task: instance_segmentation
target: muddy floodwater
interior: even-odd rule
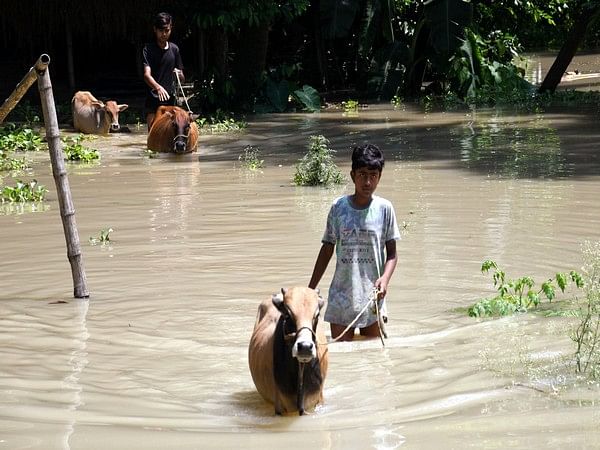
[[[91,298],[75,300],[56,194],[47,154],[35,156],[34,177],[51,189],[45,203],[36,209],[4,206],[0,213],[0,449],[231,449],[291,449],[594,448],[600,444],[599,388],[576,378],[573,361],[575,346],[569,336],[577,319],[526,314],[491,320],[469,318],[463,309],[494,292],[491,276],[480,273],[481,262],[491,258],[512,278],[530,274],[538,284],[559,271],[581,270],[583,241],[600,241],[600,118],[595,107],[521,114],[510,110],[428,112],[417,106],[370,105],[353,114],[335,111],[249,117],[246,132],[203,136],[198,154],[146,156],[144,128],[85,142],[101,151],[100,163],[67,165]],[[283,287],[308,284],[330,204],[335,197],[353,191],[351,182],[331,189],[293,186],[294,165],[306,150],[309,136],[319,134],[329,138],[341,171],[350,173],[350,146],[367,141],[379,144],[388,158],[377,193],[393,202],[402,233],[397,269],[389,287],[389,336],[383,349],[379,339],[330,344],[324,404],[306,416],[277,417],[255,390],[247,365],[247,347],[259,302]],[[247,144],[259,149],[265,167],[257,172],[244,168],[238,158]],[[93,246],[88,239],[111,227],[109,244]],[[333,272],[333,260],[320,285],[325,295]]]

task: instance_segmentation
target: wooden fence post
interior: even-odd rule
[[[61,143],[51,82],[48,68],[44,66],[43,70],[36,70],[38,82],[38,88],[40,93],[47,139],[50,153],[53,175],[57,191],[61,217],[67,246],[67,254],[71,269],[74,286],[74,297],[79,298],[85,298],[89,297],[80,244],[75,218],[75,214]],[[49,64],[49,56],[45,55],[48,59]]]

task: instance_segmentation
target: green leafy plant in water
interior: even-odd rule
[[[159,152],[156,152],[150,149],[145,149],[144,151],[144,155],[151,159],[156,158],[158,158],[159,154]]]
[[[329,148],[329,140],[321,135],[314,135],[309,138],[308,151],[296,165],[296,170],[293,181],[297,185],[303,185],[307,186],[339,184],[344,183],[344,178],[341,172],[334,162],[332,156],[335,151]]]
[[[0,171],[18,171],[23,170],[29,168],[29,164],[26,158],[15,158],[11,155],[12,151],[0,149]]]
[[[84,146],[81,142],[87,138],[84,135],[80,134],[73,137],[68,137],[61,139],[63,143],[63,151],[65,156],[65,160],[72,161],[90,162],[101,158],[98,150]]]
[[[0,151],[13,151],[17,152],[34,151],[38,151],[43,148],[41,136],[38,132],[26,127],[19,127],[13,124],[0,128]]]
[[[358,108],[359,104],[358,101],[349,99],[351,100],[349,100],[342,102],[342,106],[345,112],[358,112]]]
[[[321,99],[319,94],[316,89],[309,85],[303,85],[302,89],[295,90],[293,93],[295,98],[301,103],[303,104],[306,109],[312,112],[320,111],[321,105]]]
[[[1,195],[2,202],[9,202],[13,203],[24,202],[34,202],[43,201],[45,195],[48,191],[44,185],[40,185],[35,179],[27,183],[17,179],[15,187],[6,186],[2,188]]]
[[[394,107],[394,108],[398,108],[402,106],[403,104],[403,98],[398,95],[394,95],[391,100],[391,102]]]
[[[248,170],[256,170],[260,169],[264,167],[264,160],[260,159],[260,148],[248,145],[244,149],[243,153],[238,158]]]
[[[585,279],[585,300],[581,308],[580,321],[571,337],[576,344],[575,360],[577,373],[587,374],[594,379],[600,379],[600,242],[586,242],[582,245],[584,264],[582,271]]]
[[[209,118],[204,117],[196,119],[196,123],[201,131],[215,134],[219,133],[234,132],[242,131],[247,128],[247,123],[243,120],[236,120],[231,113],[227,113],[220,109],[218,109],[215,114]]]
[[[110,228],[106,228],[101,230],[100,229],[98,236],[96,237],[93,236],[89,238],[89,241],[91,245],[107,245],[111,242],[110,237],[110,233],[112,233],[114,229]]]
[[[468,314],[473,317],[494,316],[502,316],[512,314],[516,312],[524,312],[539,305],[543,297],[551,301],[556,297],[556,286],[563,292],[570,281],[580,288],[584,286],[583,278],[578,272],[572,271],[568,273],[558,273],[553,277],[542,283],[539,289],[535,288],[535,283],[532,277],[526,276],[515,279],[507,279],[504,271],[500,270],[495,262],[491,260],[485,260],[481,268],[482,273],[487,273],[493,269],[493,282],[499,293],[495,297],[483,299],[471,306],[468,310]]]

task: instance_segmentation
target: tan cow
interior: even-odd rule
[[[322,324],[319,320],[319,315],[324,303],[318,292],[307,287],[295,287],[288,289],[282,289],[282,294],[272,296],[260,304],[249,347],[249,367],[255,386],[264,399],[274,404],[275,414],[282,414],[298,411],[300,415],[323,401],[323,387],[328,365],[328,351]]]
[[[148,149],[158,152],[163,152],[188,153],[196,151],[198,143],[199,133],[198,128],[195,122],[195,116],[181,108],[176,106],[161,106],[157,109],[156,114],[148,135],[147,142]]]
[[[88,91],[79,91],[74,94],[71,102],[72,106],[73,119],[74,127],[77,131],[88,134],[97,134],[104,135],[108,134],[109,130],[116,131],[120,129],[118,114],[128,108],[128,104],[122,104],[118,105],[115,101],[111,100],[104,103],[98,100]]]

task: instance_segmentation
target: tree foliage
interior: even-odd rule
[[[183,50],[186,71],[195,82],[196,100],[202,109],[255,107],[258,98],[269,99],[281,110],[285,105],[284,90],[292,94],[306,84],[331,98],[337,92],[356,91],[356,97],[389,98],[402,93],[417,97],[452,90],[463,98],[483,89],[490,92],[507,85],[517,90],[519,73],[512,65],[512,58],[523,49],[561,47],[570,41],[555,72],[559,72],[575,51],[587,41],[600,40],[597,21],[600,11],[599,0],[392,0],[280,0],[216,0],[208,2],[185,0],[166,2],[155,0],[120,2],[109,0],[99,3],[68,0],[39,2],[32,0],[4,0],[0,9],[0,39],[10,60],[31,64],[42,52],[50,53],[59,82],[65,79],[68,56],[74,61],[76,88],[83,88],[81,78],[93,82],[111,70],[139,80],[141,73],[140,49],[151,36],[151,20],[158,11],[165,9],[175,16],[174,38]],[[4,76],[12,75],[12,65],[7,65]],[[111,63],[115,57],[122,58],[117,66]],[[293,66],[293,71],[281,70]]]

